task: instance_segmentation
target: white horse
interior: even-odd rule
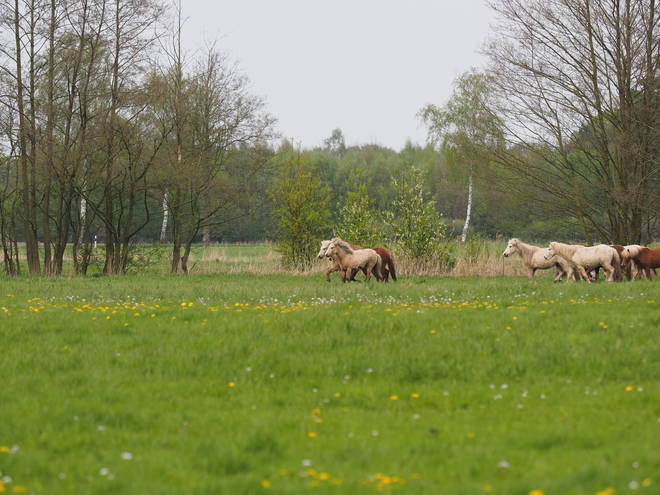
[[[507,247],[503,253],[503,257],[507,257],[515,253],[519,254],[527,268],[529,280],[532,280],[536,270],[541,269],[543,270],[555,267],[555,277],[554,281],[557,282],[561,280],[563,276],[571,272],[568,262],[561,257],[557,256],[551,259],[546,259],[545,256],[548,252],[548,248],[542,248],[524,243],[517,238],[513,238],[509,240]]]
[[[327,282],[331,282],[330,274],[337,271],[343,271],[338,261],[336,256],[333,258],[326,255],[327,250],[330,245],[332,241],[330,240],[323,240],[321,243],[321,247],[319,252],[317,256],[320,259],[327,257],[332,263],[331,267],[327,270],[326,275]],[[356,245],[349,244],[350,247],[355,250],[361,249],[361,247]],[[354,276],[350,281],[355,281]]]
[[[326,250],[326,256],[338,262],[342,272],[342,282],[351,281],[354,274],[361,270],[364,272],[366,277],[365,282],[368,281],[373,273],[379,281],[382,280],[381,271],[381,266],[382,262],[380,256],[372,249],[361,249],[355,250],[347,243],[339,238],[333,238],[328,246]]]
[[[601,266],[606,274],[606,280],[609,282],[621,280],[620,258],[617,252],[614,248],[603,244],[595,246],[570,245],[557,242],[551,242],[547,253],[545,257],[548,260],[555,256],[563,257],[569,264],[572,274],[573,270],[578,272],[581,278],[591,282],[587,272]],[[567,282],[572,279],[569,275]]]

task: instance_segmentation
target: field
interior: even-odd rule
[[[176,277],[158,275],[109,278],[3,278],[0,293],[0,404],[0,493],[231,494],[366,493],[546,495],[612,495],[616,493],[657,493],[660,485],[660,287],[656,281],[556,284],[547,275],[530,282],[513,266],[521,260],[507,260],[506,277],[402,276],[396,284],[325,282],[322,265],[310,275],[262,274],[253,259],[236,254],[203,262],[222,266],[218,273]]]

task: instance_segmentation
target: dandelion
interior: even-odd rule
[[[325,472],[323,472],[319,474],[319,479],[322,480],[328,480],[329,478],[329,474]]]
[[[269,480],[265,479],[264,478],[261,482],[261,486],[266,489],[270,487],[271,486],[271,482]]]
[[[9,453],[10,451],[9,447],[5,446],[0,446],[0,453]]]
[[[315,438],[317,435],[317,433],[313,431],[309,431],[311,432],[308,432],[308,436],[311,438]]]
[[[230,388],[235,386],[235,383],[233,382],[229,382],[228,385]]]
[[[13,487],[12,491],[16,493],[26,493],[28,492],[27,488],[21,485],[17,485]]]
[[[398,396],[396,395],[392,395],[391,397],[390,395],[390,400],[394,401],[398,400]]]
[[[412,393],[411,396],[411,398],[416,399],[420,397],[421,396],[417,393]]]
[[[632,391],[633,389],[633,387],[629,385],[630,386],[628,386],[624,389],[627,391]]]
[[[529,495],[544,495],[544,492],[542,490],[538,489],[535,489],[531,491],[530,490]]]

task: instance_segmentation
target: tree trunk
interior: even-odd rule
[[[461,238],[461,243],[463,244],[466,242],[470,224],[471,218],[471,214],[473,199],[473,177],[472,168],[470,165],[469,175],[468,200],[466,218]]]

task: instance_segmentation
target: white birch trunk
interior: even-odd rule
[[[82,245],[84,241],[86,215],[87,203],[85,198],[81,198],[80,205],[80,217],[81,221],[80,224],[79,245]]]
[[[164,243],[166,238],[168,219],[169,212],[168,201],[168,190],[166,189],[164,193],[163,206],[162,205],[163,211],[163,220],[161,230],[160,239],[159,239],[161,243]]]
[[[470,167],[469,178],[468,201],[467,207],[466,218],[461,239],[461,244],[466,242],[471,218],[471,214],[473,194],[473,180],[472,171]]]

